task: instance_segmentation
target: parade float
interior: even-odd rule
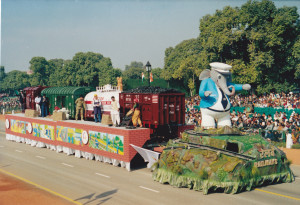
[[[22,114],[5,115],[6,139],[42,148],[48,148],[57,152],[62,152],[76,157],[108,163],[125,168],[129,171],[135,156],[139,153],[148,163],[147,167],[153,170],[153,179],[162,183],[167,183],[176,187],[185,187],[201,191],[205,194],[216,191],[223,191],[227,193],[236,193],[246,190],[250,190],[255,187],[274,183],[294,181],[294,177],[285,154],[271,143],[260,136],[252,133],[243,133],[232,127],[229,114],[231,105],[228,96],[233,95],[239,90],[249,90],[251,86],[247,84],[242,85],[231,83],[230,65],[219,63],[211,63],[212,70],[204,70],[200,76],[201,83],[199,93],[201,100],[200,107],[202,115],[202,120],[200,128],[184,124],[185,116],[185,94],[174,90],[155,87],[142,87],[127,91],[121,92],[121,89],[107,86],[89,94],[88,89],[80,87],[56,88],[45,88],[41,91],[35,89],[50,98],[51,108],[55,106],[61,106],[62,111],[70,113],[70,119],[66,120],[54,118],[44,118]],[[113,127],[108,124],[101,124],[88,121],[78,121],[72,120],[74,109],[74,102],[78,96],[86,95],[85,102],[89,106],[91,97],[96,93],[105,100],[104,113],[109,111],[109,98],[113,95],[119,97],[121,117],[123,116],[133,107],[135,102],[139,103],[143,128],[136,128],[129,125],[122,127]],[[87,107],[90,117],[92,114],[91,107]],[[34,111],[34,104],[32,104],[30,111]],[[50,108],[50,113],[54,115],[54,111]]]
[[[162,183],[168,183],[173,186],[178,187],[186,187],[194,190],[201,191],[205,194],[216,191],[221,191],[227,193],[237,193],[243,191],[252,189],[259,186],[283,182],[290,182],[294,181],[294,176],[289,166],[290,164],[284,153],[270,142],[259,135],[248,133],[243,133],[235,128],[231,128],[230,113],[230,103],[227,95],[234,95],[236,90],[249,90],[251,86],[247,84],[241,85],[231,83],[231,74],[229,71],[231,66],[221,63],[210,63],[212,69],[203,71],[200,75],[201,84],[199,94],[202,99],[200,105],[202,116],[202,120],[201,127],[197,127],[193,130],[186,130],[181,134],[181,138],[169,141],[167,145],[164,149],[157,163],[153,164],[153,179]]]
[[[39,117],[35,110],[34,103],[26,110],[25,114],[21,113],[17,114],[5,115],[6,121],[6,139],[42,148],[48,148],[57,152],[62,152],[80,158],[92,159],[126,168],[129,172],[133,160],[137,153],[136,149],[143,150],[143,146],[147,146],[148,150],[156,157],[160,154],[150,151],[158,142],[165,143],[164,139],[169,139],[177,137],[182,130],[193,127],[184,124],[185,107],[185,94],[171,89],[166,89],[155,87],[142,87],[127,91],[121,92],[120,86],[114,87],[110,85],[105,85],[90,93],[86,87],[54,87],[34,90],[40,93],[34,93],[35,96],[42,94],[49,98],[50,105],[49,110],[51,115],[45,118]],[[135,128],[129,124],[122,127],[113,127],[109,115],[111,108],[110,102],[112,95],[119,99],[120,107],[120,115],[123,116],[133,107],[135,102],[140,104],[143,128]],[[101,124],[90,121],[78,121],[74,120],[75,114],[75,100],[79,97],[85,95],[86,113],[87,120],[93,117],[92,103],[92,99],[95,94],[101,99],[103,103],[102,107],[103,115]],[[62,113],[68,113],[70,118],[64,118]],[[60,110],[56,111],[55,108],[59,106]],[[27,111],[33,115],[26,115]],[[155,161],[151,161],[150,166]]]

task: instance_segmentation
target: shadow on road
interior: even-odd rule
[[[88,200],[82,204],[84,205],[87,205],[91,203],[97,201],[95,202],[99,205],[102,204],[107,201],[111,199],[113,194],[117,193],[118,190],[116,189],[114,190],[109,191],[96,195],[96,193],[95,193],[81,197],[82,198],[75,199],[75,201],[77,201]],[[110,197],[107,196],[112,196]],[[104,197],[109,197],[107,198]],[[104,199],[101,198],[106,198]],[[100,200],[101,199],[103,200]]]

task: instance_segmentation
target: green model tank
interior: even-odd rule
[[[181,139],[170,140],[161,155],[159,160],[154,166],[153,175],[153,179],[162,183],[168,183],[173,186],[180,187],[185,187],[199,191],[203,191],[204,194],[216,191],[223,191],[226,193],[236,193],[247,190],[249,191],[255,187],[269,184],[285,182],[291,182],[295,180],[294,176],[289,166],[290,162],[282,151],[258,134],[244,135],[237,129],[226,127],[218,129],[210,129],[206,130],[197,127],[193,130],[188,130],[182,133]]]

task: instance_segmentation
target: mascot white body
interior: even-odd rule
[[[252,87],[248,84],[235,84],[231,82],[231,74],[230,70],[232,66],[222,63],[215,62],[210,64],[211,70],[205,69],[200,75],[199,79],[202,80],[199,91],[199,95],[201,99],[200,107],[202,116],[201,127],[206,128],[215,128],[217,123],[217,127],[230,126],[231,128],[230,110],[231,106],[230,101],[228,96],[231,96],[235,94],[235,91],[248,90]]]

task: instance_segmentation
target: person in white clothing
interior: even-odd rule
[[[289,131],[289,132],[286,136],[286,148],[290,149],[291,148],[292,148],[293,143],[291,131]]]
[[[111,118],[114,126],[116,126],[120,125],[120,115],[119,110],[120,112],[120,106],[119,102],[116,101],[114,96],[112,96],[111,99],[112,100],[111,103],[111,108],[112,106],[111,113]]]
[[[38,111],[41,115],[40,101],[41,103],[41,98],[38,94],[38,97],[37,95],[35,99],[36,111]]]

